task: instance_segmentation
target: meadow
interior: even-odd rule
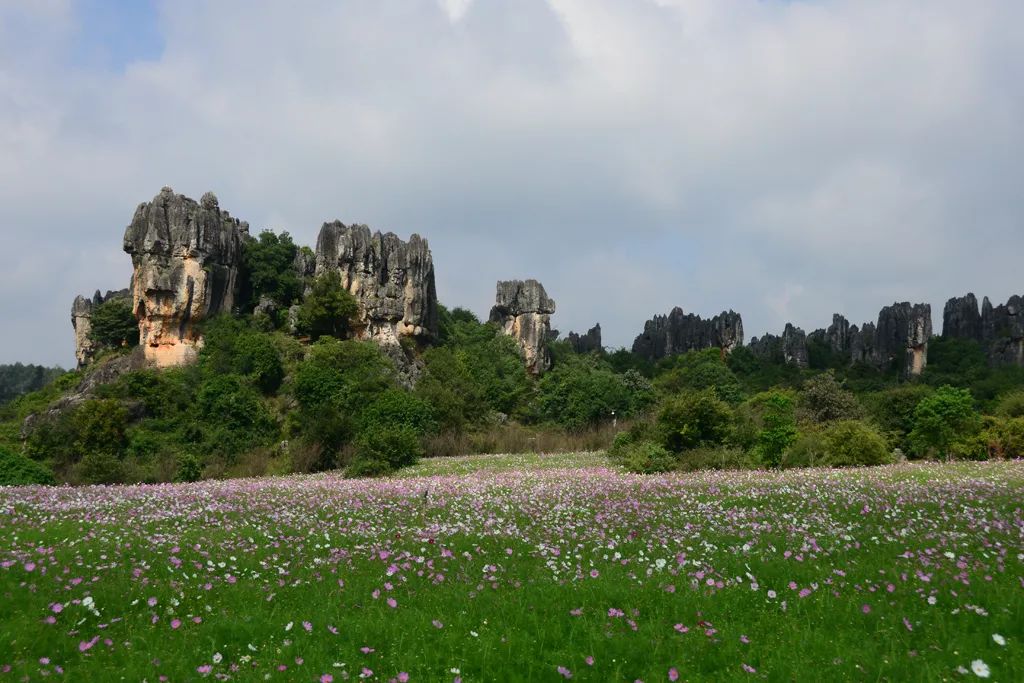
[[[551,456],[487,456],[427,460],[391,479],[351,480],[332,474],[158,485],[0,488],[0,680],[111,680],[452,681],[899,680],[1022,680],[1024,665],[1024,461],[906,464],[861,469],[627,474],[594,453]]]

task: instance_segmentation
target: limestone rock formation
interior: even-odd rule
[[[851,363],[872,363],[875,356],[875,323],[865,323],[859,328],[855,325],[850,326],[848,335],[850,351]]]
[[[982,343],[982,321],[976,296],[972,292],[962,297],[953,297],[946,302],[943,312],[943,336],[954,338],[969,339]]]
[[[317,276],[333,271],[339,273],[343,287],[355,297],[359,305],[359,316],[354,326],[356,338],[376,341],[395,362],[403,384],[414,384],[419,369],[415,357],[401,346],[401,340],[428,341],[437,335],[437,300],[432,256],[427,241],[414,233],[406,243],[393,233],[371,232],[366,225],[345,225],[338,221],[323,224],[317,240],[314,271]],[[304,275],[309,269],[308,256],[302,256],[301,251],[296,265]]]
[[[220,208],[216,197],[208,192],[197,202],[166,187],[150,201],[139,205],[124,235],[124,250],[131,255],[134,268],[132,292],[134,314],[139,321],[140,341],[147,363],[161,367],[181,365],[194,359],[202,342],[196,324],[206,318],[221,312],[230,312],[236,300],[242,240],[248,235],[248,224],[232,217]]]
[[[807,345],[807,336],[802,329],[787,323],[781,336],[767,334],[760,338],[755,337],[751,339],[748,348],[756,356],[777,362],[782,362],[804,368],[809,367],[809,357]]]
[[[489,320],[500,325],[505,334],[513,337],[518,341],[527,369],[531,374],[540,375],[550,368],[551,362],[546,345],[550,331],[550,316],[555,312],[556,306],[555,301],[548,296],[542,284],[535,279],[502,281],[497,282],[496,301],[490,312]]]
[[[743,345],[743,329],[741,315],[731,310],[720,314],[708,320],[704,320],[693,314],[685,314],[681,308],[676,307],[667,315],[658,315],[645,323],[643,333],[636,338],[632,347],[633,352],[649,360],[655,360],[693,350],[708,348],[721,348],[724,353],[729,353],[737,347]]]
[[[910,304],[908,301],[885,307],[880,311],[875,332],[874,349],[875,364],[884,368],[897,364],[904,375],[920,375],[927,363],[927,344],[932,335],[931,308],[929,304]]]
[[[585,334],[581,335],[574,332],[570,332],[567,337],[568,342],[576,353],[583,354],[601,350],[603,348],[602,344],[601,329],[599,322]]]
[[[1009,298],[1006,304],[993,307],[988,298],[984,298],[982,306],[982,338],[990,359],[994,364],[1005,364],[1024,365],[1024,298],[1015,294]]]
[[[833,352],[841,354],[849,353],[851,344],[851,331],[856,330],[856,326],[851,327],[847,319],[843,316],[839,314],[833,314],[833,319],[832,323],[825,331],[825,340]]]
[[[72,304],[71,319],[75,334],[75,354],[78,367],[82,368],[91,361],[99,349],[94,341],[90,337],[92,326],[91,321],[93,310],[101,304],[114,299],[130,299],[131,295],[128,289],[109,291],[102,295],[98,289],[91,298],[83,296],[77,296]]]
[[[990,362],[997,365],[1004,364],[1024,365],[1024,299],[1020,296],[1011,296],[1005,305],[993,306],[988,297],[984,297],[979,314],[977,299],[972,292],[965,296],[950,298],[944,306],[943,336],[950,338],[967,339],[978,342],[986,352]]]

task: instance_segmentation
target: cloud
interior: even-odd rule
[[[549,0],[309,2],[299,11],[279,3],[173,1],[133,15],[98,38],[117,44],[82,52],[84,6],[69,2],[0,4],[0,227],[9,263],[0,273],[4,330],[0,361],[73,362],[69,304],[77,293],[125,287],[131,266],[120,250],[121,234],[135,207],[167,184],[194,197],[211,188],[225,207],[257,228],[285,229],[311,245],[322,222],[336,218],[430,239],[442,301],[487,313],[497,278],[538,277],[558,303],[555,325],[564,333],[601,323],[607,343],[629,345],[648,317],[676,305],[707,316],[729,307],[742,312],[748,336],[780,331],[788,319],[808,330],[827,325],[836,310],[858,324],[895,299],[931,302],[935,314],[947,297],[972,290],[1001,300],[1020,290],[1015,268],[1021,246],[1024,91],[1024,6],[1012,0],[803,0]],[[117,36],[153,35],[149,45]]]

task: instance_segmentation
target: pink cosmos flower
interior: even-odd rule
[[[410,677],[408,673],[403,671],[398,673],[397,680],[401,683],[408,683]]]
[[[330,674],[325,672],[320,678],[320,683],[333,683],[334,677]]]
[[[756,673],[756,669],[753,667],[743,662],[742,667],[746,672],[751,673]]]
[[[177,629],[181,626],[181,622],[180,620],[175,618],[171,620],[170,625],[172,629]]]
[[[677,669],[673,667],[668,670],[668,677],[669,681],[678,681],[679,675]]]
[[[867,614],[871,612],[871,608],[870,605],[866,603],[862,605],[861,609],[864,614]]]
[[[556,671],[566,679],[572,679],[572,672],[567,668],[563,666],[558,666]]]
[[[440,629],[442,629],[444,625],[440,620],[434,619],[433,621],[432,619],[432,624],[435,628]]]
[[[305,631],[310,632],[312,631],[312,626],[311,622],[307,621],[302,621],[302,625]]]
[[[390,608],[396,608],[398,604],[396,599],[388,597],[390,598],[387,599],[387,603]]]
[[[595,661],[593,656],[587,656],[585,659],[586,664],[589,666],[593,666]]]
[[[208,664],[197,667],[197,672],[205,676],[212,672],[212,666]]]
[[[64,607],[61,603],[54,603],[49,607],[53,613],[58,614],[62,612]]]

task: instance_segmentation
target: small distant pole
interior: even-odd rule
[[[613,429],[617,429],[617,419],[615,411],[614,410],[610,412],[613,419]]]

